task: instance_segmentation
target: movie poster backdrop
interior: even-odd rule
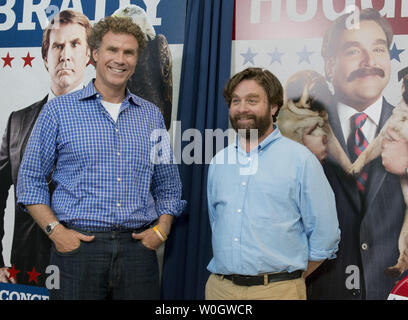
[[[0,86],[1,106],[0,128],[1,136],[5,131],[9,115],[14,111],[20,110],[44,98],[50,90],[50,77],[44,65],[41,53],[41,44],[44,29],[55,14],[66,9],[81,12],[87,16],[92,25],[105,16],[109,16],[119,9],[132,5],[138,6],[144,10],[150,24],[154,29],[156,36],[154,40],[149,38],[145,52],[150,52],[139,57],[139,65],[135,75],[129,83],[129,88],[135,93],[157,104],[161,108],[168,130],[172,119],[176,117],[183,47],[186,0],[46,0],[0,0]],[[14,226],[14,186],[9,190],[4,217],[0,215],[4,223],[4,235],[2,240],[3,250],[2,254],[5,265],[11,267],[10,259],[13,237],[19,237],[13,234]],[[36,286],[36,277],[32,270],[19,270],[19,266],[15,266],[17,282],[27,283],[27,281],[19,281],[19,277],[23,278],[32,277],[29,286]],[[94,65],[88,64],[82,84],[86,85],[95,75]],[[47,291],[35,290],[30,293],[31,297],[47,298]],[[17,292],[12,299],[27,298],[27,292],[23,298]],[[25,292],[23,286],[16,291]],[[41,273],[46,272],[37,268],[36,272]],[[145,88],[144,92],[139,87]],[[36,254],[33,252],[25,254]]]
[[[321,51],[324,36],[327,30],[334,20],[345,13],[360,11],[367,8],[374,8],[387,19],[393,30],[394,37],[389,49],[391,68],[390,81],[383,91],[383,95],[388,102],[395,107],[401,99],[402,76],[407,73],[408,59],[408,1],[402,0],[304,0],[300,1],[292,0],[236,0],[235,31],[232,52],[231,73],[234,74],[248,67],[261,67],[269,70],[277,76],[284,86],[289,78],[299,71],[306,70],[313,70],[325,77],[325,69]],[[356,265],[350,265],[342,271],[341,277],[336,284],[338,292],[333,294],[332,298],[357,298],[361,293],[363,273]],[[361,250],[363,259],[369,259],[382,253],[372,254],[371,250],[387,250],[381,247],[381,239],[376,242],[379,246],[375,248],[370,247],[372,241],[361,239],[361,243],[355,242],[354,248],[343,246],[348,246],[347,232],[342,232],[343,257],[356,250]],[[391,280],[382,274],[383,266],[377,265],[379,277],[367,284],[372,292],[380,288],[384,288],[380,298],[386,298],[398,278]],[[364,233],[373,212],[368,212],[361,229]],[[358,27],[358,20],[351,17],[347,22],[351,28]],[[383,213],[384,217],[391,217],[394,212],[389,212],[398,205],[394,203],[394,208],[386,208]],[[400,222],[405,206],[403,200],[398,209]],[[397,240],[393,248],[396,264],[398,255]],[[377,226],[385,223],[380,214],[375,222]],[[396,230],[387,232],[399,234],[401,227],[399,224]],[[401,194],[400,189],[388,192]],[[387,195],[381,194],[376,194],[377,199]],[[340,196],[338,190],[334,189],[336,196]],[[371,232],[370,237],[375,237],[375,232]],[[329,83],[329,87],[333,92],[333,87]]]

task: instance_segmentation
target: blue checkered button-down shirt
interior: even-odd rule
[[[76,92],[55,98],[45,105],[38,119],[28,143],[20,168],[18,177],[17,196],[19,205],[42,204],[50,205],[58,219],[82,228],[138,228],[150,223],[163,214],[180,215],[186,202],[181,200],[181,184],[177,165],[167,160],[172,159],[172,155],[168,137],[161,135],[165,130],[163,118],[159,109],[154,105],[127,91],[126,99],[121,104],[119,116],[116,123],[101,104],[102,98],[91,81],[87,87]],[[46,177],[51,174],[56,188],[50,201]],[[149,189],[156,201],[156,211],[147,209]]]

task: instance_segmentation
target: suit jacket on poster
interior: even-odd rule
[[[50,240],[31,217],[29,213],[23,211],[17,206],[15,206],[15,212],[14,231],[11,255],[11,262],[20,273],[17,274],[17,283],[43,286],[45,281],[45,269],[49,262],[49,258]],[[4,235],[4,217],[9,188],[12,185],[16,186],[19,167],[24,153],[25,148],[37,118],[43,106],[47,101],[48,95],[42,100],[37,102],[26,108],[12,113],[9,118],[6,131],[3,137],[0,155],[0,253],[2,252],[2,247],[1,240]],[[34,267],[41,275],[37,278],[38,282],[31,281],[28,284],[29,276],[27,273],[32,271]],[[0,256],[0,267],[5,265],[1,253]],[[14,197],[16,201],[16,193]]]
[[[336,259],[324,262],[307,280],[309,299],[386,299],[394,286],[397,279],[388,278],[383,272],[386,268],[395,264],[399,256],[398,245],[398,240],[404,216],[405,206],[400,184],[400,177],[387,172],[382,165],[381,156],[367,165],[369,177],[367,183],[364,199],[360,197],[354,178],[349,176],[335,163],[331,159],[327,159],[323,165],[327,177],[335,193],[338,216],[341,233],[341,239]],[[334,109],[329,111],[329,120],[335,134],[347,155],[346,139],[343,135],[337,111]],[[384,100],[378,133],[391,114],[394,107]]]

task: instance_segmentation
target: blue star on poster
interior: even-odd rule
[[[394,43],[392,49],[390,51],[390,60],[396,59],[399,63],[400,61],[401,63],[399,55],[404,51],[406,50],[402,49],[398,49],[396,46],[396,43]]]
[[[297,52],[298,57],[299,55],[299,60],[298,64],[302,63],[304,61],[308,63],[309,64],[311,63],[309,58],[310,58],[311,55],[315,53],[307,50],[306,46],[304,46],[303,50],[299,52]]]
[[[282,52],[279,52],[278,48],[275,48],[275,51],[273,52],[268,53],[268,54],[271,58],[271,60],[270,64],[273,64],[275,62],[279,62],[277,63],[282,64],[281,57],[286,53]]]
[[[244,59],[243,65],[244,65],[249,62],[250,63],[254,65],[255,64],[253,58],[254,60],[254,58],[257,54],[258,53],[253,53],[249,47],[246,53],[241,53],[241,56],[245,58]]]

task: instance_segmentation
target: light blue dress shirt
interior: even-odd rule
[[[213,257],[208,266],[211,273],[253,275],[275,272],[302,270],[306,270],[308,262],[335,258],[340,238],[334,194],[316,157],[305,147],[281,135],[276,125],[273,132],[249,153],[242,149],[238,141],[216,154],[209,167],[208,180],[208,199],[209,215],[212,232]]]
[[[159,135],[152,134],[158,130],[166,132],[163,118],[159,109],[151,103],[127,91],[126,97],[122,103],[116,123],[100,102],[102,98],[91,81],[84,89],[53,99],[44,106],[33,130],[23,157],[18,176],[17,195],[19,205],[44,204],[50,206],[59,220],[81,228],[138,228],[155,221],[161,214],[180,215],[185,205],[181,198],[182,188],[177,166],[162,155],[163,161],[153,162],[154,150],[159,146],[158,150],[172,159],[171,146]],[[51,173],[55,189],[51,202],[46,178]],[[154,201],[148,202],[150,190],[155,201],[156,210],[153,210]]]

